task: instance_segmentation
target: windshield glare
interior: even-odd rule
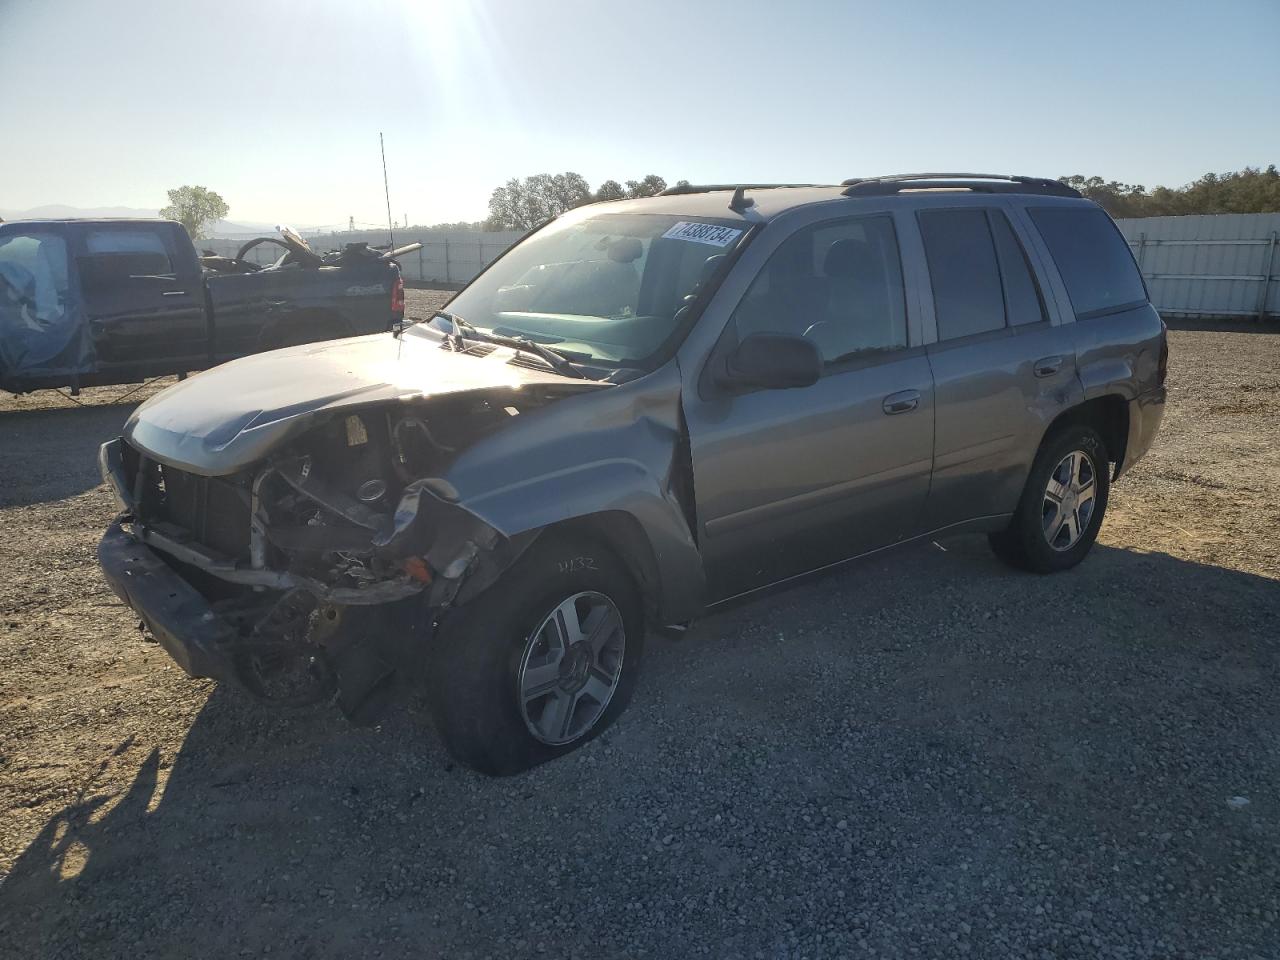
[[[509,336],[523,336],[569,355],[580,354],[607,365],[642,365],[676,334],[682,318],[677,312],[717,274],[717,268],[747,232],[740,221],[643,214],[603,214],[553,223],[517,245],[449,303],[447,310],[480,329]]]

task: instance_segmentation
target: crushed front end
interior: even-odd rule
[[[430,410],[408,405],[335,415],[261,462],[231,476],[205,476],[158,460],[125,437],[101,448],[100,465],[121,510],[99,545],[99,562],[110,585],[188,675],[237,681],[263,700],[294,705],[333,698],[354,721],[372,721],[398,673],[421,668],[424,648],[442,611],[484,588],[524,549],[523,538],[506,538],[455,503],[449,484],[431,479],[454,453],[476,438],[497,429],[531,400],[527,393],[518,400],[485,397],[455,398]]]

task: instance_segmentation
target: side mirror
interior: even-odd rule
[[[780,389],[809,386],[817,382],[822,375],[823,363],[818,350],[812,342],[800,336],[768,333],[755,333],[747,336],[727,358],[722,375],[718,378],[722,385],[739,388]]]

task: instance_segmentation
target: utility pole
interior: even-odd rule
[[[354,218],[352,214],[349,218],[348,231],[350,232],[354,232]]]

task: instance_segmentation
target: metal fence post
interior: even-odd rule
[[[444,282],[451,282],[450,269],[450,252],[448,235],[446,235],[443,242],[444,246],[445,275]]]
[[[1140,273],[1145,279],[1146,275],[1143,270],[1144,264],[1144,258],[1146,242],[1146,235],[1144,231],[1139,234],[1137,260]]]
[[[1270,284],[1275,267],[1275,256],[1277,244],[1277,231],[1271,231],[1267,254],[1265,258],[1265,270],[1262,280],[1262,285],[1258,305],[1258,318],[1260,322],[1266,320],[1267,306]]]
[[[417,252],[418,264],[419,271],[417,279],[422,282],[425,278],[424,273],[423,252],[425,248],[425,244],[422,245]]]

